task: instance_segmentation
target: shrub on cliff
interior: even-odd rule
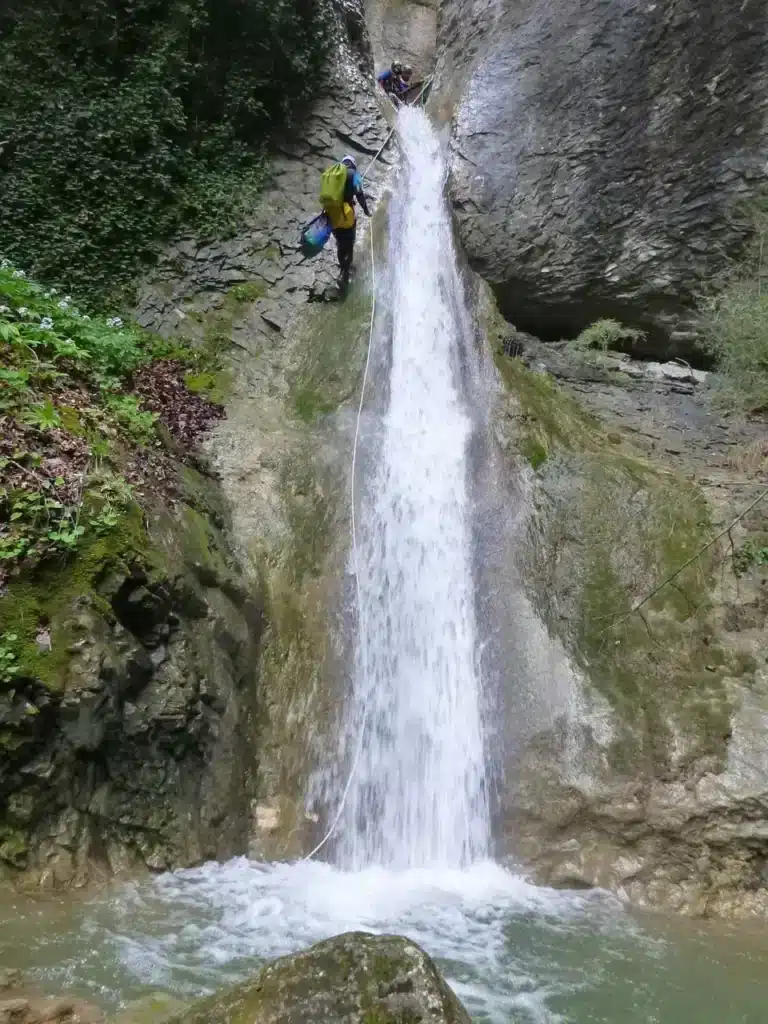
[[[574,344],[577,348],[588,349],[597,349],[604,352],[610,349],[621,349],[628,344],[642,340],[645,336],[643,331],[629,327],[613,319],[605,318],[597,321],[582,331],[575,340]]]
[[[700,325],[705,347],[716,361],[719,397],[725,406],[749,413],[768,413],[768,197],[759,197],[735,209],[734,215],[739,221],[742,234],[751,230],[752,242],[740,261],[732,263],[714,284],[715,294],[703,302]]]
[[[154,246],[188,220],[208,230],[219,230],[240,217],[260,187],[264,145],[273,131],[289,122],[316,87],[328,51],[331,25],[321,0],[49,0],[10,0],[0,12],[0,187],[0,248],[39,278],[60,283],[83,296],[102,299],[116,283],[127,283],[153,254]]]

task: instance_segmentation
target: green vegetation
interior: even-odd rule
[[[733,553],[732,560],[734,574],[738,577],[745,575],[754,568],[768,565],[768,544],[761,544],[750,538]]]
[[[40,279],[54,282],[96,304],[115,296],[117,286],[126,286],[182,223],[191,222],[199,233],[219,236],[235,226],[250,209],[264,181],[266,147],[271,135],[298,115],[314,91],[330,47],[330,5],[277,0],[42,0],[37,3],[10,3],[0,13],[0,139],[5,142],[0,160],[0,248]]]
[[[580,333],[573,343],[576,347],[587,349],[597,349],[604,352],[610,349],[619,349],[628,344],[641,341],[645,336],[643,331],[622,324],[614,319],[607,318],[598,320]]]
[[[233,286],[229,293],[238,303],[246,303],[253,302],[262,297],[266,294],[267,288],[266,282],[260,280],[246,283]]]
[[[215,379],[216,367],[206,356],[177,345],[170,346],[120,318],[82,315],[71,299],[29,281],[5,259],[0,266],[0,588],[11,588],[8,599],[0,600],[0,676],[6,680],[19,663],[19,647],[26,647],[25,666],[37,661],[33,637],[39,621],[52,621],[52,608],[65,591],[87,592],[106,565],[137,547],[144,532],[138,491],[153,487],[153,464],[161,457],[155,426],[158,414],[146,408],[144,393],[151,393],[152,379],[137,391],[144,373],[158,366],[183,395],[183,375]],[[202,400],[189,394],[197,410]]]
[[[751,208],[754,240],[743,261],[733,266],[727,274],[717,295],[705,303],[701,318],[701,327],[706,346],[716,361],[720,376],[720,397],[726,406],[752,413],[768,413],[768,269],[765,264],[765,244],[768,237],[768,199]]]

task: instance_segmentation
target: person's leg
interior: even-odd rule
[[[338,229],[335,233],[337,242],[337,254],[341,278],[345,281],[348,280],[351,268],[354,247],[355,233],[355,227]]]

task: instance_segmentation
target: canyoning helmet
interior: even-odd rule
[[[402,71],[402,64],[398,61],[393,61],[391,65],[391,70],[393,74],[400,74]]]
[[[342,159],[341,163],[342,163],[356,171],[357,166],[355,158],[351,155],[345,155]]]
[[[405,79],[409,79],[413,73],[413,69],[409,66],[406,65],[402,67],[401,75]]]

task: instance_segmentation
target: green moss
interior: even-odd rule
[[[337,404],[327,399],[318,391],[299,387],[294,393],[294,404],[296,413],[303,422],[311,424],[321,415],[325,415],[335,411]]]
[[[520,451],[535,471],[539,469],[548,459],[549,453],[546,447],[539,441],[532,437],[526,437],[520,443]]]
[[[710,590],[714,567],[714,552],[704,552],[637,611],[634,606],[700,551],[713,534],[705,500],[695,485],[653,465],[622,434],[609,433],[548,375],[530,372],[521,361],[496,354],[500,375],[512,394],[510,439],[537,471],[537,524],[542,540],[529,551],[531,585],[538,610],[553,632],[560,636],[592,686],[611,704],[624,728],[610,752],[615,771],[628,772],[667,764],[677,731],[686,734],[688,749],[724,757],[731,709],[723,678],[736,669],[732,656],[712,641]]]
[[[233,375],[231,370],[227,369],[222,370],[187,374],[185,378],[185,384],[192,394],[203,394],[209,401],[219,404],[224,404],[232,389]]]
[[[26,863],[28,851],[28,842],[23,834],[8,825],[1,825],[0,830],[0,859],[9,863],[18,868],[23,868]]]
[[[229,294],[237,303],[251,303],[264,296],[268,289],[267,283],[262,279],[235,285],[230,289]]]
[[[514,394],[519,407],[519,440],[549,452],[556,447],[572,450],[595,450],[605,442],[597,419],[583,409],[576,401],[565,394],[548,374],[535,372],[528,369],[520,359],[507,357],[498,353],[495,357],[497,368],[508,389]]]
[[[70,618],[75,601],[86,596],[107,614],[111,614],[108,602],[103,595],[103,588],[115,573],[124,573],[129,565],[137,561],[145,563],[151,558],[141,510],[135,505],[125,512],[118,527],[101,536],[87,535],[80,549],[68,560],[48,563],[10,583],[6,597],[0,599],[0,633],[12,633],[18,637],[16,649],[20,675],[36,678],[55,691],[63,685],[72,641]],[[50,651],[37,644],[37,637],[43,625],[50,632]]]
[[[311,424],[320,416],[332,412],[352,397],[358,387],[368,334],[371,311],[371,298],[362,290],[352,292],[346,301],[318,311],[311,317],[303,350],[304,356],[297,370],[290,379],[292,401],[296,415],[304,422]]]
[[[85,431],[79,415],[76,409],[68,406],[59,406],[58,411],[63,429],[76,436],[83,436]]]

